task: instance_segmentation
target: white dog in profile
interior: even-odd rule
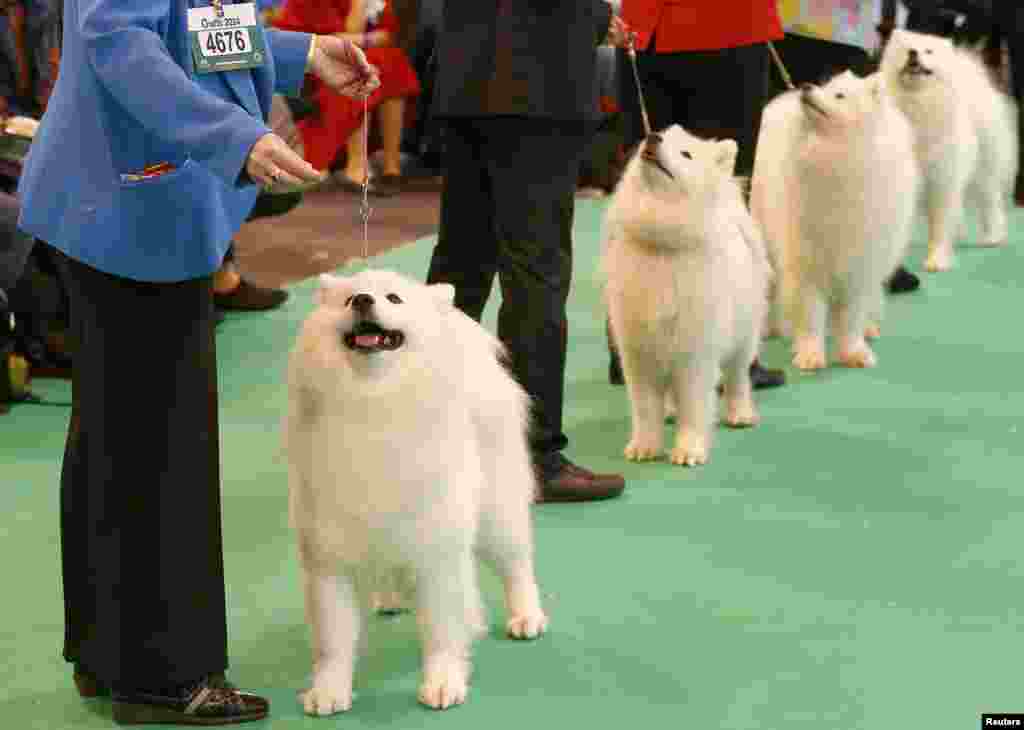
[[[758,420],[748,371],[757,353],[766,304],[766,292],[770,271],[762,237],[747,211],[738,182],[732,176],[738,146],[731,140],[714,141],[697,138],[677,125],[648,137],[627,167],[605,215],[606,240],[603,264],[606,277],[606,295],[612,335],[619,348],[632,411],[632,436],[624,451],[627,459],[638,461],[656,458],[662,450],[666,399],[675,405],[678,432],[669,459],[679,465],[698,465],[707,462],[717,411],[716,385],[722,377],[726,410],[724,422],[733,427],[753,426]]]
[[[314,657],[312,686],[303,696],[306,713],[322,715],[348,710],[352,702],[352,680],[363,617],[372,606],[392,608],[393,591],[411,577],[422,638],[423,669],[419,700],[440,710],[463,702],[467,694],[472,641],[487,626],[477,583],[477,554],[493,564],[504,581],[509,635],[523,640],[539,636],[547,626],[534,574],[530,509],[536,486],[526,440],[527,396],[501,365],[499,341],[452,305],[454,290],[449,284],[425,286],[389,271],[366,271],[349,278],[323,275],[315,309],[304,323],[289,364],[290,403],[284,430],[290,470],[290,512],[298,543]]]
[[[1005,244],[1008,234],[1007,210],[1018,164],[1015,103],[998,90],[978,57],[971,51],[956,48],[950,39],[900,30],[894,32],[882,57],[881,72],[897,105],[907,115],[915,131],[915,152],[925,177],[924,200],[928,220],[929,240],[925,267],[930,271],[943,271],[953,266],[953,241],[964,227],[965,209],[974,209],[979,230],[977,245],[994,246]]]
[[[809,85],[775,99],[765,110],[752,183],[751,208],[763,229],[780,278],[775,307],[785,313],[785,322],[773,321],[773,331],[792,329],[795,367],[814,371],[827,365],[825,340],[827,317],[838,345],[838,360],[848,367],[872,367],[877,359],[865,337],[881,316],[885,280],[901,262],[909,244],[919,178],[912,150],[913,134],[908,121],[893,104],[879,75],[859,78],[847,70],[821,87]]]

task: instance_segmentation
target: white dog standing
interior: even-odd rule
[[[392,587],[395,576],[412,576],[424,651],[420,702],[440,710],[463,702],[467,694],[471,642],[486,626],[476,575],[476,553],[492,562],[504,580],[509,636],[525,639],[539,636],[547,625],[534,575],[530,507],[536,486],[526,440],[527,397],[498,360],[502,348],[494,337],[452,305],[454,290],[450,285],[424,286],[392,272],[368,271],[349,278],[322,276],[317,307],[305,322],[292,355],[289,374],[290,400],[284,431],[290,470],[290,512],[297,536],[314,657],[312,686],[302,698],[307,713],[325,715],[351,708],[352,680],[363,617],[373,603],[373,592]]]
[[[948,38],[897,30],[892,36],[882,57],[881,72],[899,108],[908,116],[915,131],[915,151],[925,177],[924,200],[928,220],[929,242],[925,267],[930,271],[943,271],[952,267],[954,238],[964,229],[965,208],[976,210],[979,246],[1004,245],[1008,235],[1007,211],[1017,166],[1016,109],[1009,97],[997,90],[980,60],[970,51],[957,49]]]
[[[919,178],[912,151],[913,133],[907,120],[892,103],[878,74],[861,79],[847,70],[822,87],[808,86],[774,100],[765,111],[753,176],[751,202],[754,215],[762,225],[780,275],[779,297],[793,335],[794,365],[807,371],[826,367],[826,315],[831,315],[831,329],[838,342],[838,361],[850,367],[872,367],[877,360],[864,335],[881,313],[884,282],[903,258],[909,244]]]
[[[769,267],[762,237],[746,209],[738,182],[732,176],[738,146],[731,140],[716,141],[697,138],[677,125],[648,137],[626,169],[606,213],[604,265],[608,311],[613,336],[619,348],[632,411],[632,436],[624,451],[627,459],[638,461],[656,458],[662,450],[666,397],[675,404],[678,424],[671,462],[695,466],[707,462],[716,415],[716,385],[722,376],[726,407],[725,422],[733,427],[753,426],[759,419],[752,395],[749,368],[757,353],[765,309]]]

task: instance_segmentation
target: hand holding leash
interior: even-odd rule
[[[310,58],[309,70],[334,91],[344,96],[355,98],[365,98],[381,85],[378,70],[368,62],[363,51],[352,41],[328,35],[322,36],[316,35],[313,41],[314,45]]]

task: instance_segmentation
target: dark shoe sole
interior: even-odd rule
[[[588,492],[565,490],[558,490],[549,492],[542,488],[538,492],[534,500],[534,504],[557,503],[571,503],[597,501],[601,501],[616,498],[622,495],[625,489],[625,484],[620,487]]]
[[[261,720],[268,716],[269,707],[265,702],[251,711],[235,715],[221,716],[209,716],[189,715],[182,711],[156,705],[114,701],[113,706],[113,718],[116,723],[121,725],[144,724],[160,724],[206,726],[228,725]]]

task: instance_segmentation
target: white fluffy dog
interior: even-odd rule
[[[290,512],[299,547],[314,659],[312,687],[303,696],[306,713],[323,715],[348,710],[352,701],[352,678],[363,616],[382,587],[393,590],[395,577],[412,577],[422,638],[423,670],[419,700],[438,710],[462,703],[467,695],[471,642],[486,626],[477,583],[476,553],[492,562],[504,581],[510,637],[532,639],[547,628],[534,575],[530,508],[536,485],[526,441],[527,397],[498,360],[502,347],[486,330],[452,306],[454,291],[450,285],[424,286],[392,272],[366,271],[349,278],[322,276],[317,307],[304,323],[289,365],[290,405],[284,429],[290,470]],[[393,607],[386,592],[384,608]]]
[[[1007,209],[1017,166],[1016,105],[996,88],[976,53],[955,48],[949,39],[899,30],[894,32],[883,55],[881,71],[899,108],[908,116],[915,131],[915,151],[925,177],[924,200],[928,220],[929,246],[925,267],[930,271],[943,271],[952,267],[954,238],[963,230],[965,206],[976,210],[979,246],[993,246],[1005,244],[1008,234]]]
[[[627,167],[606,213],[604,265],[609,322],[620,352],[632,410],[632,436],[624,451],[627,459],[638,461],[656,458],[662,450],[666,397],[675,404],[678,426],[671,462],[687,466],[707,462],[716,415],[716,385],[722,376],[726,406],[725,422],[733,427],[753,426],[758,420],[748,370],[757,353],[764,316],[769,267],[761,235],[747,211],[738,182],[731,176],[738,147],[733,140],[714,141],[697,138],[677,125],[649,137]]]
[[[831,329],[838,342],[838,360],[849,367],[871,367],[877,360],[864,335],[881,315],[884,281],[902,260],[909,243],[919,177],[912,151],[913,133],[907,120],[892,103],[878,74],[861,79],[847,70],[821,87],[808,85],[775,99],[764,112],[752,184],[751,207],[764,232],[780,277],[777,296],[793,334],[794,365],[807,371],[826,367],[826,315],[831,314]],[[772,329],[787,329],[774,322]]]

